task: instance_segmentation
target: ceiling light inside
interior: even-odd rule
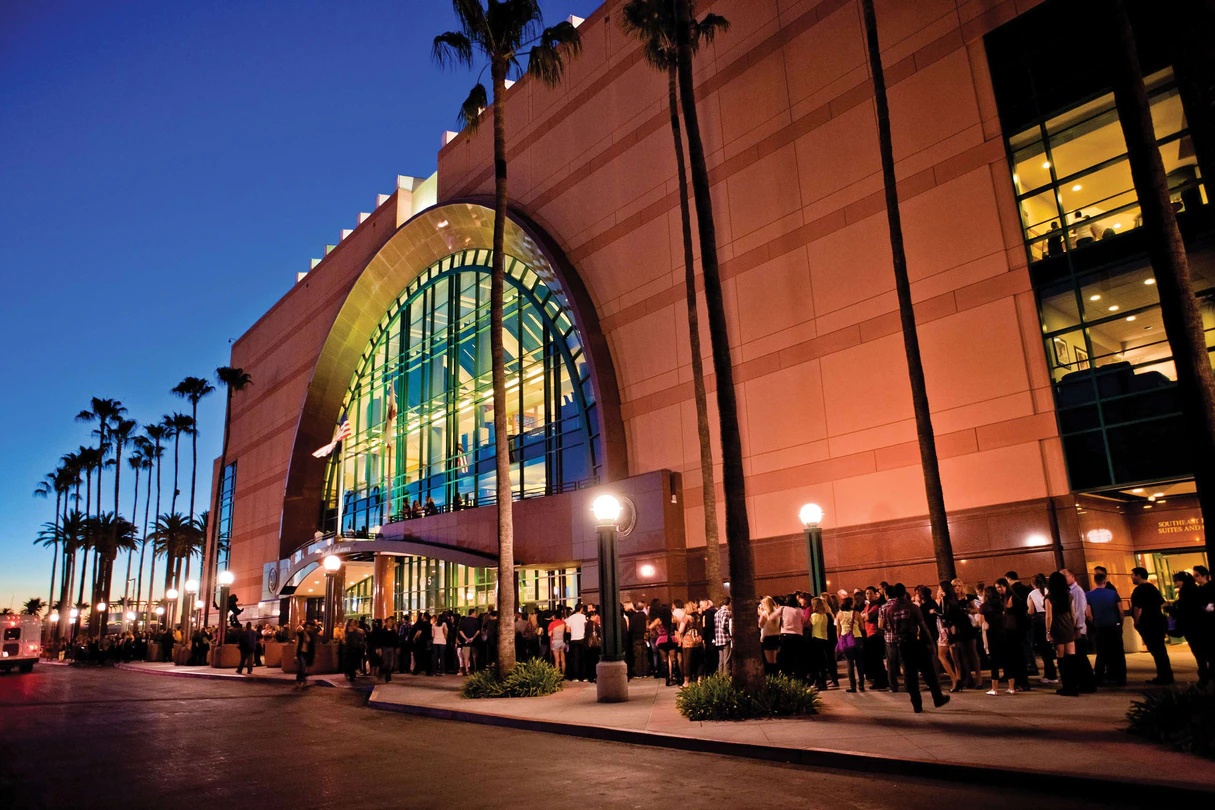
[[[1094,302],[1100,300],[1102,296],[1098,294],[1094,294],[1090,296],[1089,300]]]
[[[1113,312],[1114,312],[1118,311],[1120,307],[1117,305],[1110,305],[1112,306],[1108,307],[1108,311]]]
[[[1154,285],[1157,281],[1153,278],[1147,278],[1149,279],[1145,279],[1144,284],[1147,285]]]
[[[1079,184],[1074,184],[1071,189],[1073,192],[1077,192],[1081,190],[1083,185]]]

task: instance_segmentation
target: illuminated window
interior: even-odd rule
[[[436,262],[409,285],[380,323],[360,363],[343,403],[355,436],[329,458],[325,525],[333,527],[337,510],[337,469],[342,466],[343,531],[359,534],[415,516],[494,503],[496,495],[493,406],[490,354],[490,250],[465,250]],[[597,460],[594,398],[582,342],[558,286],[522,262],[508,256],[503,318],[511,483],[515,498],[534,497],[575,488],[595,479]]]

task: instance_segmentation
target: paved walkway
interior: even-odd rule
[[[220,669],[207,666],[179,666],[171,663],[159,662],[133,662],[116,664],[117,668],[126,670],[159,675],[236,681],[243,680],[288,684],[295,684],[295,673],[284,673],[280,667],[255,667],[253,675],[242,674],[238,675],[233,669]],[[309,675],[308,681],[315,685],[340,688],[358,688],[371,689],[371,678],[360,678],[353,685],[341,674]]]
[[[675,710],[676,689],[651,678],[631,681],[629,703],[598,704],[593,684],[568,683],[561,693],[537,699],[463,700],[458,693],[462,679],[456,676],[433,678],[404,676],[390,684],[376,684],[370,703],[373,707],[454,719],[683,748],[730,751],[763,758],[816,762],[833,767],[888,769],[899,762],[901,772],[946,775],[941,766],[979,766],[967,778],[979,781],[987,768],[1021,771],[1025,775],[1080,776],[1215,792],[1215,762],[1174,752],[1124,733],[1126,711],[1140,691],[1110,689],[1072,699],[1055,695],[1053,687],[1040,687],[1029,693],[991,697],[980,691],[963,691],[945,708],[913,714],[906,694],[869,691],[860,695],[831,690],[823,695],[822,714],[813,717],[737,722],[689,722]],[[1128,656],[1131,683],[1141,683],[1154,674],[1147,654]],[[1194,680],[1192,658],[1174,655],[1179,680]],[[1004,774],[1006,785],[1017,781]]]

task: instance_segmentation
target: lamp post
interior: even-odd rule
[[[824,514],[823,509],[819,505],[812,503],[807,503],[799,510],[799,519],[803,525],[806,537],[808,560],[809,585],[812,596],[817,596],[825,592],[827,588],[823,555],[821,522]]]
[[[180,595],[176,588],[170,588],[165,593],[165,598],[168,602],[168,606],[161,612],[157,613],[162,616],[161,620],[163,628],[167,628],[176,614],[177,601]]]
[[[326,640],[332,640],[338,599],[338,581],[337,576],[342,566],[342,560],[338,556],[331,554],[324,557],[323,566],[326,576],[326,582],[323,624],[323,635]]]
[[[189,598],[184,608],[181,623],[183,634],[186,641],[192,634],[194,619],[194,606],[199,589],[199,583],[195,580],[191,579],[186,582],[184,588]]]
[[[603,648],[601,658],[596,668],[597,702],[623,702],[628,700],[628,682],[621,631],[619,591],[617,581],[618,562],[617,549],[617,524],[621,511],[621,503],[612,495],[601,495],[594,500],[591,508],[596,521],[599,557],[600,613],[603,624]]]
[[[226,630],[229,623],[228,608],[229,590],[235,579],[234,574],[230,571],[226,570],[218,574],[217,581],[220,587],[220,596],[219,600],[220,606],[219,615],[218,645],[222,647],[226,638]]]

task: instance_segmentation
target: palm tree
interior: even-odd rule
[[[92,477],[95,469],[100,483],[101,468],[104,462],[104,446],[93,448],[82,446],[77,449],[76,455],[83,467],[85,478],[85,507],[84,516],[85,522],[91,517],[92,499]],[[83,552],[82,556],[76,602],[87,605],[84,598],[88,569],[89,553],[91,546],[88,531],[84,531],[75,551]],[[77,617],[77,632],[83,620],[83,611]],[[100,512],[100,492],[98,492],[97,508]],[[94,563],[94,580],[96,576],[96,563]]]
[[[493,88],[495,191],[491,285],[490,323],[499,546],[498,587],[499,635],[499,674],[506,675],[515,665],[513,623],[509,620],[515,613],[512,498],[506,412],[505,353],[503,335],[503,308],[505,279],[504,238],[508,202],[505,105],[506,83],[511,72],[521,71],[520,58],[527,56],[526,73],[555,88],[564,74],[565,53],[577,54],[582,46],[579,34],[569,21],[545,29],[537,0],[490,0],[486,9],[479,0],[452,0],[461,30],[443,33],[433,40],[433,56],[441,66],[460,65],[475,68],[478,58],[487,61]],[[460,108],[459,119],[471,133],[478,128],[482,111],[489,105],[485,86],[478,81]]]
[[[39,616],[45,608],[47,603],[39,597],[32,597],[24,603],[22,611],[23,615]]]
[[[887,215],[897,296],[923,475],[925,484],[938,580],[952,580],[956,574],[933,429],[904,249],[891,135],[888,103],[873,0],[862,0],[862,5],[870,66],[873,81]]]
[[[180,582],[182,562],[201,549],[203,533],[196,522],[179,513],[169,513],[159,516],[152,535],[154,555],[166,557],[165,592],[171,588],[175,577]],[[166,617],[166,622],[170,623],[177,620],[173,617]]]
[[[164,452],[163,441],[173,435],[168,423],[171,417],[165,416],[160,424],[147,425],[144,430],[145,434],[152,444],[150,455],[150,459],[155,465],[156,495],[154,515],[159,515],[161,506],[161,468]],[[155,601],[155,592],[156,556],[153,552],[149,577],[149,604]],[[145,505],[145,543],[148,537],[146,516],[147,508]]]
[[[1215,378],[1206,344],[1200,306],[1195,293],[1186,251],[1171,202],[1163,163],[1155,135],[1134,36],[1124,0],[1115,1],[1112,18],[1122,57],[1115,60],[1114,99],[1127,148],[1131,172],[1143,218],[1149,255],[1156,278],[1162,318],[1176,369],[1177,385],[1191,443],[1195,482],[1205,524],[1215,521]],[[1207,557],[1215,560],[1215,538],[1208,531],[1206,541]]]
[[[130,439],[138,424],[135,420],[116,418],[109,427],[109,438],[114,454],[114,515],[119,515],[119,504],[121,473],[124,446]],[[104,600],[108,605],[112,580],[112,559],[102,571],[98,588],[104,587],[104,592],[94,593],[94,602]],[[120,528],[120,522],[116,520],[109,523],[110,528],[117,533]],[[119,539],[116,533],[109,541],[109,547],[117,547]],[[127,577],[129,577],[129,556]],[[102,629],[106,626],[101,624]]]
[[[713,462],[696,290],[692,229],[678,96],[678,57],[674,29],[674,10],[669,0],[630,0],[623,10],[623,26],[626,32],[642,41],[645,59],[653,68],[666,72],[668,81],[668,107],[677,163],[685,277],[686,300],[702,481],[705,532],[705,563],[710,597],[719,605],[725,593],[721,574]],[[701,41],[711,42],[718,31],[729,31],[729,21],[720,15],[708,14],[698,21],[694,18],[695,0],[689,4],[693,22],[690,45],[695,54]]]
[[[112,587],[113,563],[119,552],[133,548],[135,541],[135,526],[124,518],[111,512],[103,512],[90,520],[88,526],[90,541],[97,558],[95,569],[95,586],[93,594],[93,605],[104,602],[108,608],[104,611],[99,612],[95,610],[90,613],[90,633],[94,634],[105,631],[107,624]]]
[[[216,390],[206,378],[188,376],[172,389],[171,393],[189,401],[191,405],[192,430],[190,430],[192,450],[192,465],[189,515],[193,516],[195,512],[196,480],[197,476],[197,415],[198,403],[202,399]]]
[[[675,32],[680,101],[687,131],[688,153],[697,218],[705,296],[715,376],[722,458],[727,538],[732,592],[736,616],[749,617],[756,615],[754,562],[750,539],[737,404],[721,281],[709,181],[695,103],[692,64],[692,33],[694,27],[689,0],[675,0],[676,16]],[[762,661],[757,628],[751,620],[737,624],[734,640],[735,653],[732,675],[736,683],[752,691],[763,685]]]
[[[61,476],[61,468],[48,474],[35,486],[34,497],[47,499],[52,491],[56,495],[56,506],[54,515],[55,540],[53,546],[52,569],[48,594],[48,602],[53,601],[59,554],[58,535],[58,528],[61,502],[63,493],[60,488]]]
[[[102,483],[101,478],[101,467],[107,454],[109,446],[109,429],[112,423],[116,423],[125,415],[127,410],[118,400],[93,397],[91,401],[91,409],[83,410],[77,414],[76,420],[82,422],[97,423],[95,434],[98,438],[98,450],[100,454],[97,484],[97,508],[100,513]]]
[[[180,439],[182,435],[190,435],[194,429],[194,420],[188,415],[180,413],[175,413],[164,417],[162,425],[169,430],[168,437],[174,438],[174,462],[173,493],[171,497],[170,513],[175,513],[176,500],[179,493],[179,453]]]
[[[141,436],[137,436],[132,439],[135,448],[127,460],[128,464],[135,473],[135,477],[131,517],[136,520],[138,519],[139,485],[144,461],[141,449],[141,441],[147,441]],[[133,546],[128,552],[123,592],[125,600],[129,598],[129,584],[131,580],[131,569],[135,550]]]
[[[208,548],[204,556],[207,561],[204,578],[206,587],[205,592],[210,594],[217,572],[218,561],[221,555],[218,520],[224,478],[228,464],[228,456],[230,436],[230,422],[234,395],[252,384],[252,377],[241,368],[235,367],[221,367],[216,369],[216,379],[218,384],[224,386],[226,393],[224,428],[222,444],[219,484],[212,494],[212,507],[209,513],[217,516],[216,526],[212,527],[207,540]],[[208,597],[204,602],[203,624],[208,624],[211,601]]]
[[[139,468],[148,472],[148,482],[144,498],[145,508],[140,545],[140,554],[137,578],[136,601],[137,605],[142,604],[142,588],[144,573],[145,553],[148,542],[148,528],[150,511],[152,487],[151,475],[154,464],[154,447],[151,441],[145,436],[139,436],[134,440],[137,451],[133,458],[138,459]],[[137,498],[134,512],[132,517],[137,517]]]
[[[68,505],[70,501],[76,507],[73,511],[79,512],[79,488],[82,482],[83,463],[78,453],[70,452],[61,457],[60,467],[64,480],[65,487],[71,492],[65,497],[63,514],[59,529],[63,529],[69,518]],[[64,558],[59,602],[60,606],[67,605],[72,590],[74,575],[74,552],[67,543],[61,543],[60,548]],[[69,619],[67,610],[61,610],[57,637],[66,638]]]

